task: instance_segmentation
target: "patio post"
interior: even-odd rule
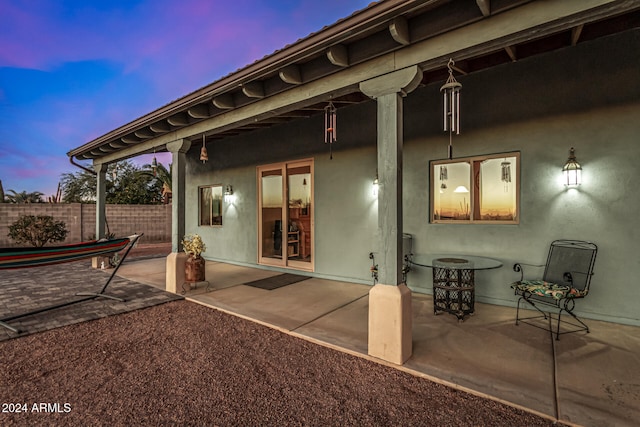
[[[96,221],[95,236],[96,240],[106,237],[105,235],[106,213],[106,180],[107,164],[94,162],[93,167],[97,175],[96,198]],[[109,263],[109,257],[92,257],[92,268],[100,268],[103,262]]]
[[[379,184],[378,197],[378,249],[376,257],[379,283],[374,286],[369,294],[368,350],[369,355],[397,364],[402,364],[412,356],[412,327],[411,292],[403,281],[402,272],[402,235],[403,229],[402,198],[403,112],[402,97],[416,88],[422,79],[422,70],[415,65],[360,83],[360,90],[366,95],[377,100],[377,159]]]
[[[166,144],[167,149],[172,153],[172,252],[167,256],[166,267],[166,290],[169,292],[178,293],[185,279],[185,265],[187,256],[182,250],[181,241],[185,233],[185,177],[186,155],[191,145],[191,141],[185,139],[181,139]]]

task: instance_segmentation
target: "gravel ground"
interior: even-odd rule
[[[386,366],[320,346],[249,321],[186,301],[176,301],[146,309],[61,328],[0,343],[0,402],[2,406],[0,425],[131,426],[145,425],[262,426],[306,425],[311,426],[551,426],[552,422],[514,408],[446,387]]]

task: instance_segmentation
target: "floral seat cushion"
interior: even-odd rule
[[[534,295],[551,298],[558,300],[566,298],[581,298],[585,296],[587,292],[567,286],[541,280],[523,280],[511,284],[511,288],[522,293],[527,292]]]

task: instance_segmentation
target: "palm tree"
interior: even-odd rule
[[[172,190],[172,165],[170,162],[168,170],[163,164],[159,162],[155,165],[151,164],[147,164],[143,165],[142,169],[139,173],[143,175],[149,176],[154,178],[158,180],[162,185],[162,197],[165,204],[169,204],[171,200]]]
[[[42,197],[44,194],[37,191],[29,193],[25,191],[18,193],[12,189],[8,190],[12,194],[5,196],[9,203],[42,203],[43,201]]]
[[[2,182],[0,179],[0,203],[4,203],[5,201],[5,196],[2,184]]]

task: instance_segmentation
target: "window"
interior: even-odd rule
[[[515,224],[519,223],[519,172],[520,152],[446,160],[432,161],[430,171],[432,184],[430,193],[431,215],[431,223],[494,223]]]
[[[222,202],[223,194],[222,185],[213,185],[211,186],[207,186],[199,187],[199,226],[222,226]]]

